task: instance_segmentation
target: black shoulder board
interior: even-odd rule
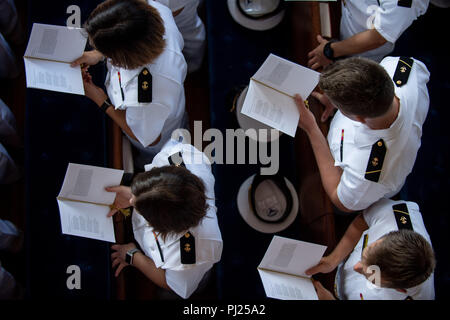
[[[375,182],[378,182],[379,180],[385,156],[387,150],[384,141],[381,139],[374,144],[373,144],[370,155],[365,174],[365,179]]]
[[[408,209],[406,203],[402,203],[394,205],[393,206],[393,210],[398,228],[400,230],[404,229],[413,230],[413,229]]]
[[[151,102],[152,100],[152,76],[150,72],[147,68],[143,68],[138,77],[138,102],[144,102],[142,103]]]
[[[411,296],[407,296],[404,300],[414,300]]]
[[[412,4],[412,0],[399,0],[398,2],[398,6],[404,7],[411,8]]]
[[[400,57],[394,74],[393,79],[394,82],[397,87],[400,87],[407,83],[409,76],[413,63],[413,59],[409,57]]]
[[[174,165],[178,167],[179,166],[185,167],[185,165],[183,161],[182,155],[181,151],[170,156],[168,159],[170,165]]]
[[[180,249],[181,263],[184,264],[195,264],[196,262],[195,241],[195,239],[193,235],[188,231],[185,235],[181,237],[180,242]]]

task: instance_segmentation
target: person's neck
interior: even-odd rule
[[[371,118],[365,119],[365,124],[370,128],[374,130],[378,130],[387,129],[392,125],[397,118],[399,113],[400,107],[400,100],[395,96],[394,98],[391,106],[387,113],[382,116],[375,118]]]

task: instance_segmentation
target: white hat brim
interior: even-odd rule
[[[242,14],[242,13],[237,6],[237,0],[227,0],[229,11],[234,20],[241,25],[249,29],[257,31],[261,31],[268,30],[274,27],[279,24],[282,20],[284,16],[284,10],[281,10],[278,14],[266,18],[256,19],[251,19]]]
[[[237,204],[240,214],[246,223],[256,230],[265,233],[274,233],[279,232],[287,228],[294,221],[298,214],[299,202],[296,190],[290,181],[286,177],[285,179],[288,188],[291,193],[293,201],[292,209],[287,218],[280,223],[267,223],[257,218],[258,217],[254,214],[250,204],[249,194],[249,190],[252,183],[255,175],[253,175],[246,179],[240,188],[237,197]]]

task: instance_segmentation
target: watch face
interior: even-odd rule
[[[128,251],[125,258],[126,263],[131,264],[132,259],[132,255],[134,254],[130,254]]]

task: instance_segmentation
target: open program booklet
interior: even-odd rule
[[[294,137],[297,129],[299,118],[299,112],[293,98],[295,94],[299,94],[305,101],[318,83],[320,74],[317,72],[272,54],[270,54],[263,64],[250,80],[248,91],[241,112],[246,115],[275,129]]]
[[[80,65],[76,67],[71,67],[70,63],[81,56],[85,49],[87,38],[83,33],[81,28],[77,28],[34,23],[32,29],[26,51],[24,57],[27,87],[67,93],[85,95]]]
[[[115,199],[116,193],[105,191],[105,187],[120,185],[124,171],[120,170],[77,164],[69,163],[63,185],[57,199],[60,213],[62,233],[77,236],[111,242],[115,242],[114,226],[112,217],[106,217]]]
[[[266,294],[269,298],[273,298],[285,300],[317,300],[318,298],[310,276],[305,275],[306,270],[318,264],[327,247],[320,245],[282,237],[274,236],[265,254],[263,259],[257,269],[261,277]]]

